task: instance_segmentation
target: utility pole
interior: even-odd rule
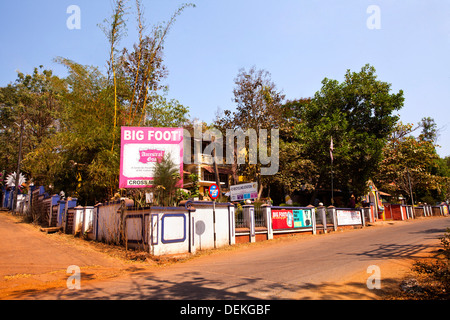
[[[334,205],[334,184],[333,167],[333,160],[331,160],[331,201],[333,207]]]
[[[216,153],[216,149],[219,145],[220,144],[215,144],[215,146],[213,150],[213,159],[214,163],[213,165],[215,176],[215,180],[218,187],[219,196],[219,200],[220,202],[221,195],[220,176],[218,168]],[[215,143],[215,136],[214,139],[212,142]]]
[[[17,207],[17,198],[18,194],[20,173],[21,165],[22,152],[23,138],[24,121],[22,117],[20,125],[20,133],[19,148],[18,161],[16,175],[15,180],[15,184],[13,196],[13,202],[12,211],[15,212]]]
[[[333,163],[334,159],[333,155],[334,147],[333,139],[331,136],[330,149],[331,169],[331,202],[333,207],[334,205],[334,182]]]
[[[410,177],[409,170],[409,168],[407,168],[407,172],[409,185],[411,200],[412,204],[412,212],[414,217],[415,217],[414,206],[414,202],[412,189]]]

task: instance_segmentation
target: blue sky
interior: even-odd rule
[[[234,109],[232,92],[235,78],[240,68],[248,69],[253,66],[269,71],[278,88],[290,99],[312,96],[321,86],[321,82],[325,77],[342,81],[346,70],[359,71],[367,62],[375,67],[380,80],[392,83],[392,91],[405,90],[405,107],[399,112],[402,122],[416,124],[424,117],[434,117],[440,131],[438,154],[442,156],[450,155],[450,107],[450,0],[397,0],[393,1],[363,0],[334,1],[330,0],[193,0],[197,8],[187,8],[177,20],[168,37],[165,48],[165,61],[169,74],[165,82],[169,87],[169,97],[174,98],[190,108],[191,117],[211,122],[218,110]],[[64,68],[53,62],[54,57],[61,56],[83,64],[97,66],[104,70],[108,56],[108,43],[103,33],[97,25],[112,13],[111,0],[50,0],[40,1],[26,0],[10,1],[0,0],[0,87],[16,80],[16,71],[31,73],[34,67],[43,65],[62,77],[66,74]],[[180,5],[189,1],[167,0],[143,0],[146,21],[150,25],[167,20]],[[67,29],[66,22],[70,15],[65,12],[71,4],[81,8],[81,30]],[[371,4],[380,8],[380,29],[369,29],[366,22],[373,14],[366,11]],[[130,47],[137,39],[133,16],[129,15],[128,35],[121,43],[121,47]]]

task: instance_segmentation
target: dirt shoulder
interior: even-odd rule
[[[20,299],[21,295],[38,291],[66,287],[66,282],[70,274],[67,273],[67,267],[74,265],[80,267],[83,281],[87,282],[92,281],[104,280],[157,265],[156,261],[149,261],[145,255],[133,254],[120,247],[84,240],[73,236],[60,233],[48,234],[40,231],[38,226],[23,222],[21,217],[14,216],[7,212],[0,212],[0,299]]]
[[[367,271],[354,274],[346,278],[346,280],[338,283],[324,283],[319,287],[315,287],[308,295],[308,299],[317,300],[419,300],[423,299],[427,300],[442,299],[436,296],[415,294],[409,287],[417,285],[418,289],[412,288],[412,290],[421,290],[428,287],[433,286],[428,277],[420,275],[417,272],[413,271],[413,267],[416,262],[431,264],[435,263],[442,251],[442,246],[437,239],[436,242],[424,250],[415,254],[413,258],[403,257],[400,259],[389,259],[384,262],[377,265],[380,271],[380,288],[369,289],[367,285],[368,279],[372,274]],[[429,217],[403,221],[381,221],[369,224],[369,228],[383,228],[408,223],[419,223],[431,219],[446,219],[443,217]],[[350,232],[353,230],[346,230],[343,232]],[[297,299],[303,299],[300,295]]]
[[[417,276],[413,273],[412,268],[413,264],[417,259],[398,259],[390,260],[378,265],[380,272],[380,288],[369,289],[367,285],[368,279],[372,274],[364,271],[347,277],[345,281],[336,283],[323,283],[320,287],[316,287],[308,293],[308,299],[315,300],[400,300],[411,299],[401,289],[402,283],[409,279],[415,279]],[[421,255],[421,260],[431,260],[436,248],[432,247],[425,251]],[[304,299],[300,295],[297,299]]]

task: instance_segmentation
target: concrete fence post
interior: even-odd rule
[[[407,219],[412,219],[412,214],[410,212],[408,205],[405,205],[404,207],[406,214]]]
[[[323,229],[324,233],[327,233],[327,225],[326,212],[326,208],[324,206],[320,206],[316,208],[316,209],[319,215],[323,225]]]
[[[271,218],[271,206],[266,204],[264,204],[263,206],[262,204],[263,216],[265,221],[265,225],[267,229],[267,239],[269,240],[273,239],[272,216]]]
[[[443,205],[441,205],[443,204],[439,205],[440,213],[441,216],[445,216],[445,211],[443,210],[445,210]]]
[[[361,208],[359,209],[361,216],[362,227],[365,227],[365,215],[364,208]]]
[[[316,225],[317,225],[316,220],[316,210],[314,206],[310,205],[308,205],[307,208],[311,210],[312,227],[313,230],[312,231],[315,236],[317,232]]]
[[[255,223],[254,206],[252,205],[244,205],[243,207],[243,211],[244,225],[250,229],[250,241],[251,243],[256,242]]]
[[[333,206],[329,206],[327,209],[327,210],[330,214],[330,215],[332,218],[333,223],[333,227],[334,231],[337,231],[337,225],[336,208]]]

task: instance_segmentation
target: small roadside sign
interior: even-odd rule
[[[212,184],[209,188],[209,192],[208,192],[211,199],[215,200],[219,198],[219,188],[217,184]]]
[[[258,192],[257,183],[253,182],[252,183],[248,183],[230,186],[230,189],[231,201],[243,201],[249,199],[257,199],[258,195]]]

